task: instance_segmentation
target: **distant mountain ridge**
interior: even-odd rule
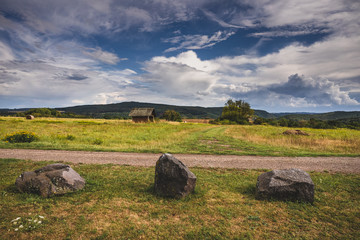
[[[222,107],[212,107],[182,106],[149,103],[137,102],[124,102],[120,103],[100,105],[87,105],[70,107],[62,108],[56,108],[57,110],[76,113],[85,115],[98,114],[102,115],[107,114],[120,114],[127,117],[132,108],[155,108],[157,116],[161,116],[166,110],[174,110],[178,112],[185,118],[217,118],[221,115]]]
[[[157,116],[161,116],[167,110],[174,110],[180,113],[183,118],[216,119],[221,115],[223,107],[211,107],[189,106],[181,106],[162,104],[138,102],[124,102],[120,103],[97,105],[85,105],[68,107],[54,108],[61,111],[69,112],[81,115],[86,115],[94,117],[120,117],[127,118],[130,111],[134,108],[155,108]],[[343,111],[339,111],[324,113],[308,113],[304,112],[298,113],[270,113],[264,110],[254,110],[256,116],[268,119],[273,119],[284,118],[298,120],[308,120],[312,118],[319,120],[332,120],[355,119],[360,119],[360,111],[353,111],[347,112]],[[11,113],[28,110],[31,108],[23,108],[21,109],[0,109],[1,116]]]
[[[223,107],[211,107],[189,106],[181,106],[161,104],[138,102],[124,102],[120,103],[99,105],[87,105],[61,108],[57,108],[58,110],[87,115],[91,114],[100,114],[119,113],[126,117],[132,108],[155,108],[156,112],[158,116],[162,115],[167,110],[175,110],[181,114],[183,118],[208,118],[213,119],[217,118],[221,115]],[[264,110],[258,110],[254,110],[256,116],[268,119],[274,119],[282,117],[297,120],[308,120],[312,118],[320,120],[334,120],[345,119],[360,118],[360,111],[350,111],[352,112],[339,111],[324,113],[308,113],[304,112],[298,113],[270,113]]]

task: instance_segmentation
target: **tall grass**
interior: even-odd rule
[[[360,154],[360,131],[348,129],[301,129],[310,134],[310,136],[292,135],[284,135],[283,132],[289,129],[284,127],[262,126],[231,126],[226,131],[226,135],[240,140],[252,142],[252,143],[268,145],[275,147],[281,146],[282,148],[293,149],[301,151],[313,151],[321,154],[332,153],[337,153]]]
[[[321,155],[332,156],[360,156],[360,131],[348,129],[329,129],[325,130],[309,129],[302,129],[310,134],[310,136],[288,136],[281,133],[289,128],[266,126],[246,126],[234,125],[224,126],[204,124],[184,123],[170,123],[166,122],[154,123],[134,123],[122,120],[103,120],[63,119],[39,118],[31,121],[20,118],[2,117],[0,121],[0,140],[8,134],[20,131],[27,131],[34,132],[40,139],[30,144],[24,143],[17,144],[0,141],[0,148],[22,148],[45,149],[74,150],[102,151],[143,152],[162,153],[160,152],[181,153],[216,154],[291,156],[317,156]]]

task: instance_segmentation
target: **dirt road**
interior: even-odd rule
[[[360,157],[353,158],[351,157],[273,157],[251,156],[216,155],[173,154],[186,165],[190,167],[221,168],[254,169],[273,169],[298,168],[307,171],[323,171],[347,173],[360,173]],[[161,154],[139,153],[103,152],[66,151],[52,150],[37,150],[15,149],[0,149],[0,158],[12,158],[39,161],[44,161],[48,160],[69,162],[74,163],[99,164],[114,164],[140,166],[154,166]]]

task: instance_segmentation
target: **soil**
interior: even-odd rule
[[[281,157],[247,156],[223,155],[205,155],[183,154],[175,154],[173,155],[189,167],[218,168],[253,169],[275,169],[298,168],[307,171],[323,171],[345,173],[360,173],[360,157]],[[16,149],[0,149],[0,158],[11,158],[38,161],[49,161],[90,164],[114,164],[151,167],[155,165],[161,154],[141,153],[103,152],[70,151],[52,150],[38,150]]]

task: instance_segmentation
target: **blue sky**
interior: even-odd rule
[[[253,108],[276,112],[322,112],[340,110],[360,110],[360,2],[356,0],[216,0],[155,0],[151,1],[113,0],[64,0],[60,1],[42,0],[2,0],[0,6],[0,108],[43,107],[60,107],[89,104],[102,104],[133,101],[195,106],[222,106],[229,98],[246,100]]]

